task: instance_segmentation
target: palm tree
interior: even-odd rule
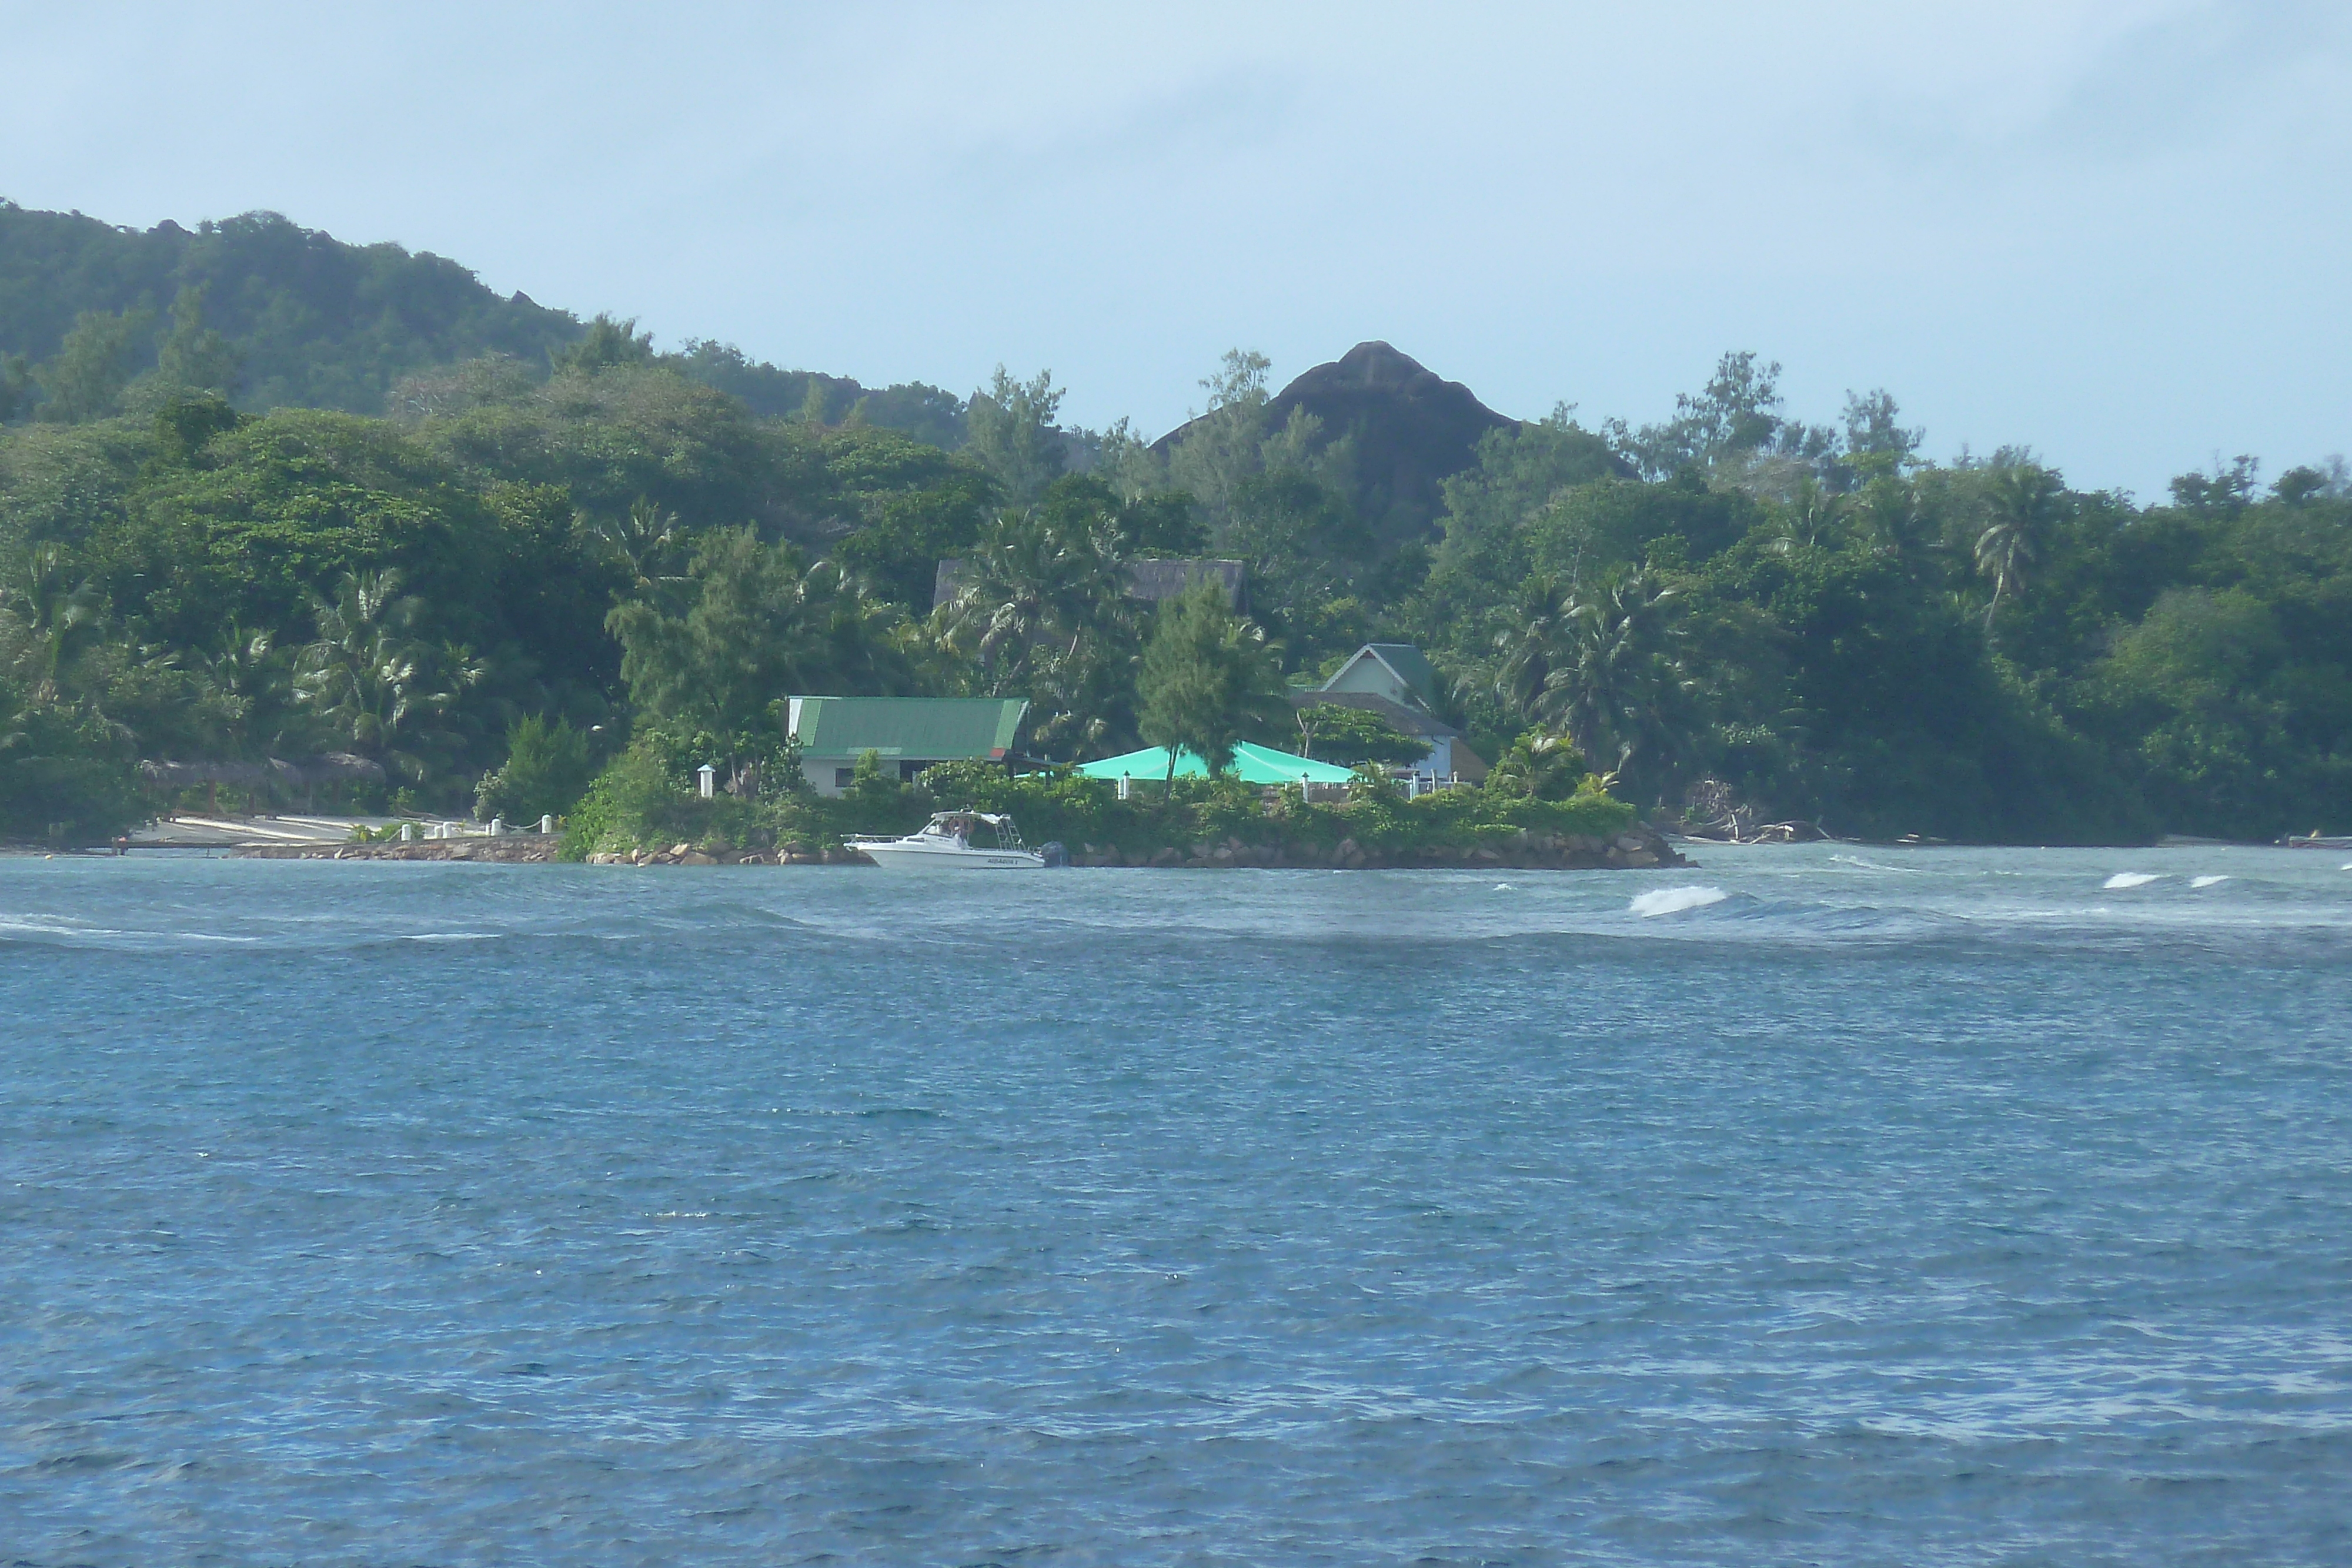
[[[20,638],[16,651],[16,665],[31,704],[46,706],[58,702],[75,664],[103,638],[104,598],[87,579],[76,579],[62,548],[48,543],[30,551],[22,579],[0,598],[0,604],[17,623]]]
[[[1115,536],[1084,518],[1054,519],[1034,510],[1003,514],[967,559],[962,586],[934,616],[933,634],[941,644],[976,665],[992,695],[1026,695],[1034,704],[1033,733],[1043,745],[1059,737],[1091,746],[1108,730],[1101,711],[1117,683],[1108,676],[1129,658],[1134,622],[1125,597],[1126,571]]]
[[[352,749],[421,779],[426,765],[406,744],[441,737],[419,733],[420,722],[445,713],[457,699],[454,685],[470,685],[484,673],[467,649],[446,649],[438,658],[429,645],[412,635],[424,606],[418,598],[403,595],[400,572],[389,569],[370,574],[346,574],[332,602],[312,596],[311,607],[319,635],[298,656],[295,683],[297,699],[333,727]],[[436,676],[436,664],[447,664],[452,681],[446,683]]]
[[[1515,602],[1502,612],[1503,624],[1493,642],[1504,657],[1495,685],[1496,696],[1531,723],[1538,718],[1551,673],[1564,656],[1571,594],[1556,575],[1540,574],[1528,579]]]
[[[676,514],[664,512],[646,497],[639,497],[622,517],[599,520],[594,532],[630,579],[629,595],[643,599],[681,580],[677,570],[685,541]]]
[[[2063,488],[2057,476],[2036,464],[2014,464],[1995,471],[1987,490],[1988,521],[1975,544],[1974,556],[1979,571],[1992,580],[1993,593],[1986,612],[1986,631],[1989,637],[2001,600],[2021,592],[2034,564],[2046,549],[2050,533],[2063,513]]]
[[[1827,490],[1814,476],[1808,474],[1797,483],[1786,504],[1781,518],[1782,529],[1779,541],[1783,550],[1818,546],[1824,532],[1832,529],[1843,518],[1847,508],[1844,498]]]
[[[224,637],[209,651],[194,654],[194,669],[220,720],[219,738],[231,753],[242,755],[254,741],[255,719],[267,712],[281,712],[291,693],[286,667],[276,647],[275,633],[268,631],[248,633],[232,623]]]
[[[1589,592],[1565,606],[1564,656],[1548,674],[1540,706],[1544,716],[1561,727],[1590,762],[1596,765],[1614,748],[1613,778],[1644,747],[1661,750],[1665,738],[1664,698],[1683,686],[1681,664],[1667,653],[1676,590],[1660,586],[1646,571],[1637,570],[1603,590]]]
[[[891,694],[904,692],[913,682],[907,649],[899,634],[906,614],[899,605],[871,594],[866,583],[834,561],[818,561],[803,573],[797,588],[800,610],[796,658],[803,670],[794,689],[815,690],[820,685],[847,693]]]

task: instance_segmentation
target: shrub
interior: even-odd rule
[[[20,707],[8,691],[0,688],[0,837],[73,844],[104,841],[150,815],[135,768],[100,720],[62,706]]]
[[[594,775],[586,735],[562,718],[550,725],[543,716],[529,716],[517,720],[508,730],[508,760],[498,769],[484,777],[478,787],[476,815],[480,821],[499,818],[520,822],[570,813]]]

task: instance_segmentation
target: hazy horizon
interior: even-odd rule
[[[1200,402],[1197,382],[1229,346],[1262,349],[1282,378],[1381,338],[1509,415],[1658,420],[1731,348],[1782,361],[1790,413],[1830,421],[1849,389],[1889,388],[1937,456],[2028,444],[2077,485],[2160,496],[2167,477],[2245,451],[2271,476],[2348,447],[2340,191],[2352,147],[2352,16],[2316,4],[1992,4],[1941,18],[1825,5],[1769,20],[1726,5],[1688,7],[1672,23],[1591,7],[1492,9],[1439,23],[1404,10],[1191,8],[1180,18],[911,7],[891,16],[720,5],[681,31],[614,7],[484,13],[439,5],[354,19],[260,5],[218,19],[1,5],[23,85],[1,111],[0,197],[142,227],[270,209],[352,242],[390,241],[457,259],[492,287],[578,312],[634,316],[666,345],[711,336],[786,366],[970,391],[995,366],[1055,371],[1068,422],[1165,431]]]

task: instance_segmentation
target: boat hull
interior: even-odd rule
[[[886,842],[878,843],[861,842],[852,845],[886,870],[931,872],[1044,869],[1045,857],[1037,852],[924,846]]]

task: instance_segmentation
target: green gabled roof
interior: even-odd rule
[[[1000,759],[1012,750],[1029,703],[1018,698],[913,698],[795,696],[788,699],[789,725],[804,755],[814,757],[854,757],[873,749],[886,758],[952,759]]]
[[[1442,684],[1438,673],[1416,646],[1403,643],[1367,643],[1346,661],[1318,689],[1338,690],[1337,683],[1360,663],[1368,657],[1382,664],[1433,708]]]
[[[1440,679],[1436,671],[1416,645],[1401,643],[1369,643],[1365,648],[1377,656],[1407,683],[1433,703],[1440,688]]]

